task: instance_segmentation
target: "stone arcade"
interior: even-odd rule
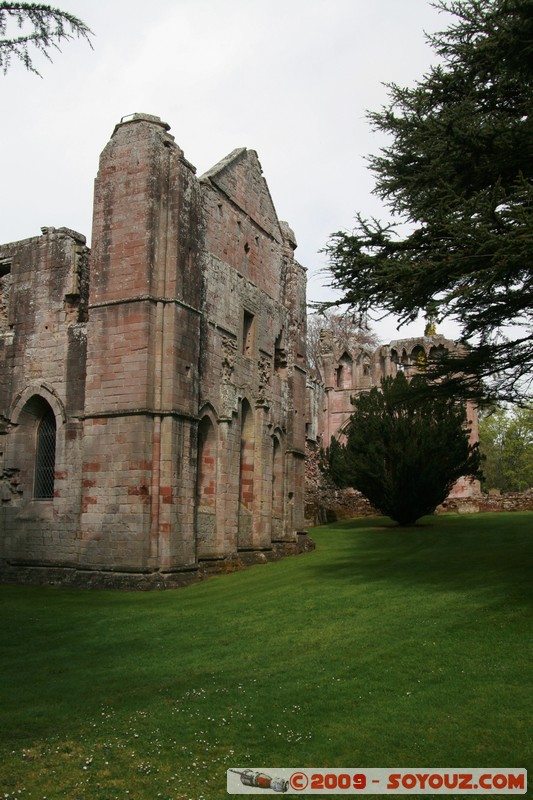
[[[442,352],[460,352],[461,346],[428,328],[424,336],[398,340],[375,347],[361,344],[357,338],[337,338],[328,330],[322,331],[317,359],[317,372],[308,377],[306,462],[307,518],[312,523],[326,520],[327,516],[357,516],[375,512],[366,499],[351,490],[335,492],[334,497],[321,477],[318,465],[320,447],[328,446],[333,436],[342,440],[353,412],[353,399],[375,387],[379,387],[382,379],[403,371],[409,380],[419,371],[424,371],[426,362],[437,359]],[[480,497],[480,483],[469,477],[461,477],[452,488],[449,499],[455,501],[457,510],[477,510]],[[472,442],[478,441],[478,415],[476,405],[468,401],[465,408]]]
[[[199,568],[272,557],[304,548],[303,519],[305,432],[305,270],[294,260],[295,238],[287,224],[278,220],[256,153],[242,147],[199,178],[160,118],[137,113],[117,125],[101,157],[96,181],[91,252],[81,234],[65,228],[42,228],[42,235],[0,247],[0,558],[7,577],[119,585],[173,585],[196,575]]]

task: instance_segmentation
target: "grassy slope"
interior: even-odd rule
[[[0,632],[1,692],[0,796],[27,798],[111,798],[224,799],[227,766],[431,767],[533,767],[532,616],[533,514],[434,517],[404,532],[379,519],[343,523],[315,530],[316,552],[219,578],[181,590],[150,594],[73,591],[55,588],[0,587],[3,614]]]

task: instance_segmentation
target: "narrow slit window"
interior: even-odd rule
[[[9,312],[10,296],[12,283],[11,262],[6,260],[0,260],[0,334],[5,333],[9,330]]]
[[[244,310],[243,329],[243,347],[242,352],[246,357],[251,358],[253,354],[253,344],[254,322],[254,315]]]
[[[35,472],[34,499],[52,499],[54,495],[54,487],[56,444],[56,425],[55,416],[50,408],[41,420],[37,432]]]

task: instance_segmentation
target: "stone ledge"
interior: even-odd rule
[[[287,556],[296,555],[314,550],[315,544],[304,532],[298,532],[298,542],[275,543],[270,550],[240,552],[218,560],[200,561],[198,565],[188,566],[170,571],[139,569],[130,572],[116,567],[99,569],[88,565],[56,564],[33,563],[21,560],[4,561],[0,562],[0,583],[58,586],[74,588],[144,591],[181,588],[207,579],[211,576],[225,574],[256,565],[279,560]]]

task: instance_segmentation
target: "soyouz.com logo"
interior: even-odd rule
[[[227,790],[229,794],[299,794],[303,795],[324,794],[364,795],[369,794],[414,795],[435,794],[524,795],[527,791],[527,771],[523,769],[497,768],[462,769],[456,768],[348,769],[307,768],[295,769],[285,768],[275,769],[234,768],[227,771]]]

